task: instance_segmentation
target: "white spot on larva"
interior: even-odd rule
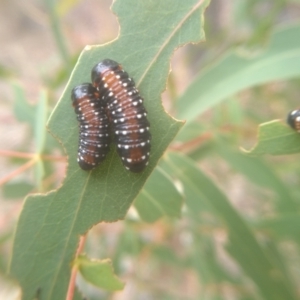
[[[125,130],[121,132],[123,133],[121,134],[126,135],[127,133],[127,131]]]
[[[144,101],[141,99],[139,99],[139,102],[142,103]]]
[[[79,160],[81,159],[77,158],[77,162],[81,161]]]
[[[78,110],[81,111],[81,107],[79,107]]]
[[[134,101],[132,104],[135,106],[139,105],[138,104],[138,101]]]
[[[107,88],[108,86],[108,84],[106,82],[104,85],[104,88]]]
[[[115,111],[112,111],[113,116],[115,113]]]
[[[102,96],[102,99],[106,98],[104,97],[106,96]]]
[[[81,155],[80,158],[81,160],[85,160],[84,159]]]
[[[117,123],[117,119],[116,120],[115,118],[114,123]]]
[[[119,133],[119,131],[115,131],[115,134],[118,135]]]
[[[111,97],[112,95],[113,97],[113,92],[111,92],[107,95]]]
[[[95,104],[93,103],[91,103],[92,108]]]
[[[127,157],[127,162],[131,163],[132,161],[132,159],[128,158]]]
[[[125,145],[124,148],[125,149],[129,149],[130,148],[129,145]]]
[[[123,146],[120,144],[118,144],[118,148],[121,148]]]
[[[114,71],[111,71],[110,74],[114,74]]]
[[[122,118],[121,117],[120,122],[124,122],[125,120],[126,119]]]
[[[151,153],[147,152],[147,156],[150,156],[150,154]]]
[[[86,136],[88,136],[88,133],[83,134]]]
[[[143,143],[140,143],[141,147],[143,147],[147,144],[145,142],[141,142]]]
[[[95,115],[98,115],[100,113],[97,111],[96,110]]]
[[[125,81],[125,83],[123,83],[123,86],[126,87],[128,85]]]
[[[141,157],[142,160],[145,160],[146,158],[145,154],[144,156]]]
[[[116,75],[116,78],[119,79],[120,79],[120,75]]]
[[[144,113],[144,116],[147,116],[147,113]]]
[[[97,147],[100,148],[103,146],[101,144],[97,144]]]
[[[120,112],[122,111],[122,108],[118,108],[117,111]]]
[[[89,128],[89,125],[85,125],[85,128]]]
[[[141,133],[145,132],[144,131],[144,129],[142,128],[138,131]]]
[[[128,80],[131,81],[133,80],[129,77]]]
[[[114,104],[118,104],[116,103],[119,101],[115,100],[113,102]]]
[[[150,142],[150,140],[147,140],[148,145]]]
[[[146,129],[148,132],[150,128],[148,127],[146,127]]]
[[[105,81],[105,78],[107,77],[103,76],[102,79],[102,81]]]
[[[98,159],[99,155],[100,154],[95,154],[95,158],[96,156]]]
[[[142,118],[142,114],[137,114],[137,118],[139,119]]]
[[[131,96],[132,94],[131,90],[129,93],[128,91],[128,95]]]
[[[124,167],[128,170],[130,170],[130,168],[126,166]]]
[[[125,160],[125,157],[122,157],[122,160]]]

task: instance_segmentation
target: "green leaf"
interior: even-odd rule
[[[144,221],[149,222],[154,222],[164,215],[171,217],[179,218],[181,210],[182,202],[182,196],[176,188],[174,184],[168,174],[164,172],[161,168],[157,167],[153,172],[147,181],[143,189],[136,199],[134,203],[137,210],[140,216]]]
[[[275,239],[284,240],[291,239],[297,241],[298,244],[300,244],[300,217],[299,213],[294,213],[286,214],[271,218],[261,221],[255,227],[267,233],[271,236],[277,238]]]
[[[262,155],[266,154],[277,155],[292,154],[300,152],[300,135],[294,130],[279,120],[274,120],[260,125],[258,135],[258,141],[256,145],[251,149],[249,151],[243,150],[250,155]]]
[[[82,53],[63,94],[49,120],[49,128],[52,133],[63,145],[69,159],[66,177],[60,188],[45,195],[35,195],[26,199],[16,230],[10,272],[18,280],[22,287],[24,300],[31,300],[38,289],[40,290],[40,299],[64,299],[67,291],[70,274],[70,263],[74,256],[79,237],[95,224],[102,221],[111,222],[123,219],[130,205],[139,192],[169,144],[173,139],[182,124],[166,114],[162,106],[160,96],[164,89],[169,70],[170,58],[177,47],[189,42],[199,42],[203,37],[202,14],[209,1],[188,0],[183,2],[179,0],[154,1],[116,0],[113,5],[114,12],[118,15],[121,31],[118,39],[103,46],[88,46]],[[110,58],[120,62],[134,79],[144,99],[151,127],[152,143],[150,162],[145,171],[140,174],[130,173],[124,169],[113,145],[104,163],[98,169],[88,172],[81,170],[76,161],[78,141],[78,126],[70,98],[71,89],[76,85],[89,81],[91,69],[96,63],[105,58]],[[80,299],[79,293],[74,299]]]
[[[39,101],[36,107],[35,118],[34,137],[36,150],[36,154],[38,155],[42,154],[43,151],[45,147],[47,130],[46,132],[45,128],[46,130],[46,124],[48,115],[47,107],[48,109],[47,102],[47,95],[46,91],[41,91],[39,99]],[[43,161],[39,158],[37,162],[35,165],[35,177],[36,185],[40,190],[41,186],[42,180],[45,174],[45,170]]]
[[[45,130],[46,128],[47,116],[48,118],[47,109],[48,109],[47,102],[47,93],[44,89],[40,94],[39,101],[36,108],[35,117],[35,121],[34,136],[36,147],[36,153],[41,154],[43,151],[45,144],[47,131]]]
[[[24,197],[31,191],[35,188],[34,187],[32,184],[25,182],[15,182],[11,183],[8,183],[2,186],[3,197],[7,199],[12,199]]]
[[[283,212],[292,212],[297,210],[298,205],[293,196],[290,190],[282,181],[277,175],[273,168],[261,159],[240,153],[231,149],[223,144],[219,144],[214,148],[221,157],[225,159],[228,164],[246,176],[250,180],[254,183],[259,186],[266,187],[273,191],[277,194],[278,200],[278,211]]]
[[[239,264],[244,271],[255,283],[266,300],[296,299],[285,280],[284,276],[268,258],[256,240],[253,234],[243,220],[231,205],[229,201],[210,179],[205,176],[196,165],[194,161],[182,155],[171,153],[165,157],[163,166],[182,181],[188,204],[189,198],[197,197],[199,202],[205,202],[206,206],[210,205],[215,212],[215,214],[223,223],[228,232],[228,242],[227,249]]]
[[[96,286],[96,287],[104,289],[109,291],[113,291],[122,290],[124,287],[124,283],[118,279],[118,278],[114,273],[111,261],[110,259],[98,260],[92,260],[88,258],[88,257],[84,255],[80,255],[74,262],[77,267],[80,273],[86,281]]]
[[[278,29],[273,35],[267,49],[262,53],[254,57],[244,57],[232,51],[229,52],[217,63],[203,71],[198,75],[190,86],[178,100],[177,105],[177,117],[181,119],[185,119],[190,122],[206,110],[216,105],[230,96],[246,88],[276,80],[283,80],[295,77],[300,75],[300,38],[300,26],[298,24],[291,26]]]
[[[32,105],[29,104],[26,98],[25,92],[22,86],[15,82],[14,82],[12,86],[13,87],[14,95],[14,113],[19,122],[24,122],[29,123],[32,129],[33,129],[35,124],[34,125],[36,107]]]

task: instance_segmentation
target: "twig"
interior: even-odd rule
[[[71,275],[69,283],[68,291],[66,296],[66,300],[73,300],[75,290],[76,282],[77,269],[77,265],[75,263],[72,268]],[[85,243],[86,237],[86,235],[82,236],[81,235],[78,247],[76,253],[75,260],[78,256],[82,251]]]
[[[211,139],[212,138],[212,134],[209,132],[207,132],[187,142],[182,143],[178,144],[174,144],[170,146],[170,150],[177,151],[190,151],[206,141]]]
[[[0,155],[5,156],[11,157],[26,158],[32,158],[36,156],[37,156],[37,154],[31,153],[27,153],[14,151],[8,150],[0,150]],[[66,156],[48,155],[39,155],[39,158],[43,160],[63,161],[67,160],[66,159]]]
[[[4,184],[5,183],[18,175],[24,171],[29,168],[37,162],[37,157],[34,157],[26,163],[14,171],[7,175],[1,179],[0,180],[0,186]]]

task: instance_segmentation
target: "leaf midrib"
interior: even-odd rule
[[[70,228],[69,233],[66,240],[64,248],[62,253],[62,257],[66,257],[66,253],[67,245],[69,245],[70,238],[74,228],[77,218],[81,205],[84,195],[86,189],[92,172],[89,172],[89,174],[86,179],[86,181],[81,193],[77,207],[76,212],[74,216],[73,221]],[[48,298],[46,298],[52,300],[52,294],[54,289],[55,283],[59,277],[60,271],[64,262],[64,259],[61,259],[56,269],[57,270],[53,277],[53,278],[50,289],[48,294]]]

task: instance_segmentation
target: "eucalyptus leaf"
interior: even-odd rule
[[[24,300],[31,300],[39,290],[39,299],[64,299],[66,294],[70,277],[70,265],[75,253],[79,236],[84,234],[94,225],[100,222],[112,222],[123,219],[130,205],[141,189],[162,155],[183,124],[166,114],[162,106],[160,95],[164,91],[169,69],[170,59],[175,49],[189,42],[198,42],[203,39],[203,11],[210,1],[188,0],[183,2],[179,0],[154,1],[116,0],[112,8],[120,23],[120,35],[117,39],[103,46],[87,46],[80,56],[62,96],[50,117],[48,125],[51,132],[61,143],[68,156],[68,167],[65,179],[61,187],[45,195],[35,195],[27,198],[20,216],[15,235],[10,272],[21,284]],[[113,145],[107,158],[99,168],[89,172],[81,170],[76,161],[78,142],[78,126],[74,111],[71,105],[70,94],[73,87],[84,82],[89,82],[91,69],[96,63],[106,58],[118,61],[136,82],[141,94],[144,98],[149,120],[151,124],[152,146],[150,161],[145,171],[140,174],[131,173],[124,168]],[[74,299],[81,299],[77,293]]]

